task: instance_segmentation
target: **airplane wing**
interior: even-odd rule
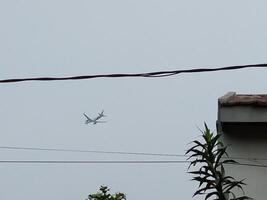
[[[98,116],[93,120],[97,120],[101,118],[103,116],[100,115]]]
[[[107,117],[108,116],[104,114],[104,110],[103,109],[101,114],[103,117]]]
[[[106,115],[104,115],[104,111],[103,109],[101,113],[98,113],[98,116],[94,119],[97,120],[103,117],[106,117]]]
[[[108,121],[96,121],[96,123],[106,123]]]
[[[92,119],[88,117],[84,112],[83,115],[88,119],[86,120],[93,121]]]

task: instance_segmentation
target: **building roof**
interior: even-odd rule
[[[254,106],[263,107],[267,107],[267,94],[237,94],[234,92],[228,92],[228,93],[220,98],[219,99],[219,105],[224,106]]]

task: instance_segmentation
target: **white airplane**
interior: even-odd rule
[[[99,115],[93,119],[92,119],[89,117],[84,113],[83,113],[86,118],[85,124],[93,123],[94,125],[98,123],[104,123],[107,121],[98,121],[99,119],[106,116],[105,114],[104,116],[104,112],[103,110],[100,114],[99,112]]]

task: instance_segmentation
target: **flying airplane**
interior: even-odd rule
[[[89,117],[84,113],[83,113],[86,118],[85,124],[93,123],[94,125],[98,123],[104,123],[107,121],[98,121],[99,119],[106,116],[105,114],[104,116],[104,112],[103,110],[100,114],[99,112],[99,115],[93,119],[92,119]]]

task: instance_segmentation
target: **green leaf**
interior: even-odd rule
[[[215,191],[215,192],[208,193],[205,198],[205,200],[206,200],[211,197],[215,195],[218,197],[218,192]]]

